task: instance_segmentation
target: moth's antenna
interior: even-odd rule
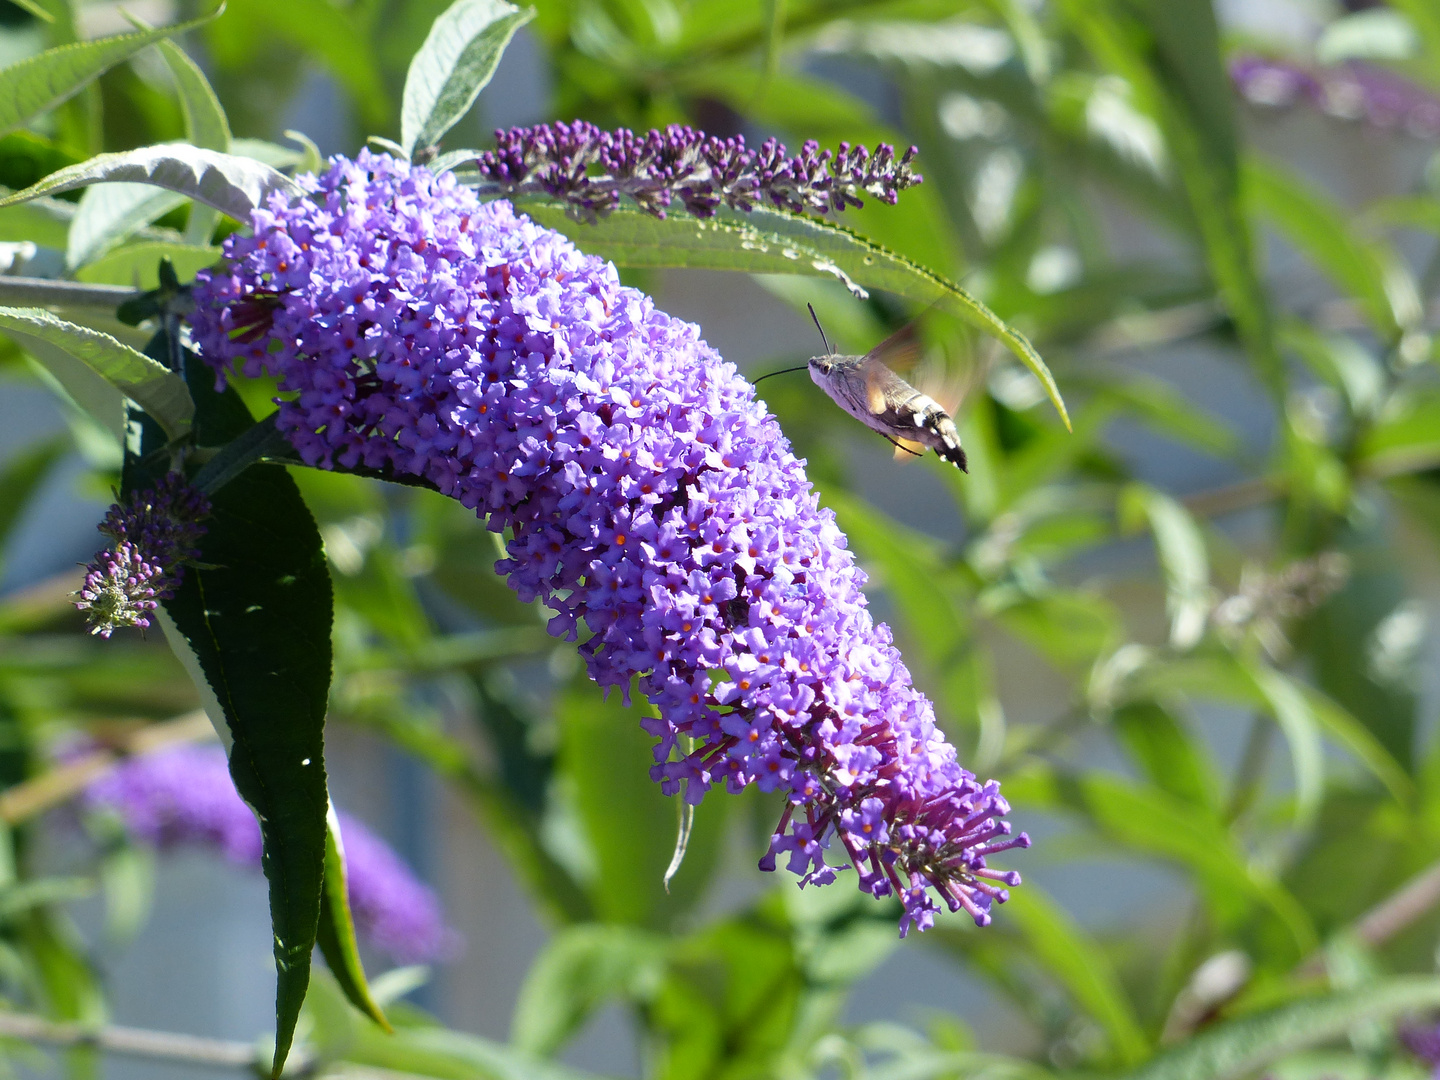
[[[807,307],[818,330],[825,346],[827,355],[833,355],[834,351],[829,342],[814,310],[812,305],[807,302]]]
[[[787,373],[808,370],[808,364],[768,373],[757,378],[753,381],[752,385],[757,385],[761,381],[772,376]]]

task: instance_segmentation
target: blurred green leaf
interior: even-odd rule
[[[1440,1005],[1440,981],[1432,977],[1411,976],[1386,979],[1361,989],[1305,999],[1254,1015],[1217,1022],[1126,1076],[1124,1080],[1226,1080],[1251,1074],[1287,1054],[1335,1039],[1366,1020],[1388,1020],[1404,1013],[1422,1011]]]
[[[646,930],[618,925],[588,924],[569,928],[554,937],[530,969],[520,990],[511,1027],[511,1042],[520,1050],[543,1056],[553,1056],[595,1011],[612,1000],[644,1002],[654,996],[664,975],[665,951],[664,941]]]
[[[640,727],[641,716],[654,714],[648,705],[624,707],[612,689],[610,701],[602,701],[599,690],[587,681],[574,683],[555,703],[561,735],[560,772],[573,787],[576,808],[596,866],[591,889],[596,911],[603,920],[647,927],[662,927],[684,913],[701,895],[716,865],[729,801],[711,796],[698,806],[685,862],[666,892],[662,881],[674,849],[675,817],[672,801],[648,775],[654,739]]]
[[[405,82],[401,115],[401,143],[407,155],[413,156],[416,150],[432,147],[466,113],[492,77],[504,51],[517,29],[535,16],[534,8],[520,9],[502,0],[456,0],[435,22],[421,49],[413,56]]]
[[[159,49],[177,86],[188,140],[196,146],[229,154],[232,149],[232,139],[228,119],[220,102],[204,73],[183,49],[168,40],[159,43]],[[206,246],[212,238],[219,216],[217,211],[208,206],[194,205],[191,210],[186,229],[186,240],[193,244]]]
[[[0,469],[0,567],[3,567],[3,555],[6,544],[31,500],[56,464],[69,448],[69,440],[62,436],[52,436],[24,448],[10,458]]]
[[[1092,54],[1106,67],[1126,79],[1139,107],[1161,125],[1178,179],[1186,191],[1213,278],[1229,312],[1267,385],[1277,392],[1284,378],[1274,343],[1267,294],[1255,265],[1251,235],[1243,212],[1231,89],[1222,58],[1214,12],[1208,0],[1168,0],[1164,3],[1124,4],[1116,0],[1094,3],[1066,0],[1060,10]]]
[[[1124,1064],[1135,1064],[1148,1056],[1149,1044],[1117,975],[1105,954],[1064,910],[1034,884],[1013,891],[1003,911],[1013,920],[1039,962],[1058,979],[1079,1005],[1101,1025],[1118,1060]]]
[[[1134,529],[1142,518],[1148,522],[1166,582],[1166,605],[1170,620],[1170,642],[1173,647],[1184,650],[1194,646],[1204,633],[1211,606],[1208,559],[1205,540],[1195,520],[1178,501],[1147,485],[1134,483],[1121,490],[1118,502],[1119,516],[1126,527]]]
[[[64,45],[18,61],[0,69],[0,136],[16,130],[78,92],[103,72],[158,41],[208,23],[216,16],[216,12],[192,20],[157,29],[122,34]]]
[[[1250,864],[1248,857],[1219,822],[1151,786],[1098,774],[1068,776],[1032,768],[1006,778],[1006,794],[1016,806],[1071,810],[1084,814],[1102,834],[1128,848],[1174,862],[1192,871],[1206,888],[1210,902],[1223,924],[1243,921],[1257,903],[1275,916],[1288,932],[1292,962],[1307,954],[1317,943],[1315,928],[1305,910],[1284,887]]]
[[[1123,706],[1115,711],[1111,723],[1130,756],[1151,783],[1174,797],[1218,815],[1220,786],[1214,764],[1204,746],[1171,711],[1154,702],[1141,702]]]
[[[1350,227],[1349,216],[1323,196],[1278,165],[1252,156],[1245,161],[1244,189],[1251,206],[1329,276],[1342,289],[1359,302],[1374,330],[1383,340],[1391,341],[1419,320],[1422,308],[1418,290],[1401,258],[1381,241],[1361,239]]]
[[[125,246],[79,269],[75,275],[76,281],[128,285],[143,291],[156,290],[159,286],[158,267],[162,258],[170,260],[180,281],[189,282],[199,270],[214,265],[221,258],[221,248],[160,242],[146,242]]]

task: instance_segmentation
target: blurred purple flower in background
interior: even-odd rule
[[[159,600],[170,597],[183,578],[185,563],[199,556],[196,545],[206,529],[197,522],[211,512],[208,500],[178,473],[169,473],[151,487],[110,508],[98,531],[117,541],[112,547],[95,555],[74,605],[85,613],[94,633],[108,639],[116,628],[130,626],[149,628],[149,614],[157,608]]]
[[[1242,95],[1255,104],[1281,108],[1304,100],[1333,116],[1353,120],[1362,120],[1380,127],[1402,127],[1415,136],[1432,139],[1440,135],[1440,98],[1397,74],[1364,62],[1352,61],[1330,67],[1308,66],[1285,60],[1249,55],[1237,57],[1230,63],[1231,78]]]
[[[1401,1025],[1398,1029],[1397,1034],[1402,1044],[1413,1054],[1431,1068],[1436,1080],[1440,1080],[1440,1022],[1433,1020],[1427,1024],[1410,1023]]]
[[[987,855],[1029,843],[1012,835],[998,787],[961,768],[893,645],[889,629],[872,621],[861,588],[866,581],[777,424],[748,382],[701,340],[699,328],[661,313],[644,293],[620,285],[616,269],[499,201],[483,204],[454,178],[364,152],[356,162],[338,158],[294,207],[279,196],[253,215],[253,235],[227,238],[225,264],[197,276],[193,322],[197,346],[216,372],[273,373],[284,393],[276,422],[308,464],[326,468],[366,467],[422,476],[511,536],[498,569],[526,601],[538,598],[554,611],[550,633],[577,640],[594,681],[627,697],[635,680],[660,714],[642,722],[657,741],[652,777],[696,803],[712,785],[783,791],[789,798],[761,867],[771,870],[782,853],[804,883],[825,884],[836,877],[825,849],[837,837],[867,892],[903,899],[902,931],[930,926],[938,908],[929,890],[982,925],[1019,875],[986,867]]]
[[[119,816],[132,837],[162,850],[191,845],[216,849],[230,861],[259,869],[262,847],[258,822],[233,787],[224,751],[220,747],[183,745],[126,760],[88,786],[81,801],[89,811],[107,810]],[[400,964],[441,960],[454,956],[461,941],[445,923],[437,897],[383,840],[354,818],[342,812],[338,814],[346,857],[349,896],[358,934],[368,943]]]

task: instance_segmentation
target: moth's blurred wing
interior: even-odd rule
[[[884,366],[900,371],[907,371],[913,368],[923,352],[916,321],[911,321],[897,330],[869,351],[864,358],[865,362],[875,361]]]

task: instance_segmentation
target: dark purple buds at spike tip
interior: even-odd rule
[[[87,567],[86,577],[74,605],[85,613],[94,633],[108,639],[116,628],[131,626],[147,628],[160,600],[171,597],[183,578],[185,563],[199,556],[195,546],[206,529],[198,522],[210,513],[209,501],[178,473],[169,473],[152,487],[131,496],[126,502],[112,506],[98,530],[117,542],[97,555]]]
[[[889,629],[872,621],[862,589],[864,580],[830,511],[823,509],[778,424],[739,373],[701,340],[698,328],[657,311],[649,296],[621,285],[615,268],[498,202],[484,203],[449,175],[364,152],[356,162],[337,158],[294,207],[278,195],[252,217],[253,235],[226,238],[226,261],[196,278],[193,336],[215,370],[276,375],[283,395],[276,422],[308,464],[326,468],[369,467],[422,476],[509,536],[498,570],[525,601],[539,599],[554,612],[549,632],[580,643],[591,678],[627,697],[636,684],[659,714],[641,721],[656,741],[652,774],[664,791],[697,803],[712,786],[781,791],[787,803],[762,866],[783,855],[805,884],[833,881],[827,848],[856,868],[865,891],[903,899],[902,929],[930,926],[940,901],[983,924],[1018,876],[986,868],[988,856],[1029,842],[1011,833],[999,787],[962,769],[893,646]],[[277,296],[265,337],[244,343],[232,331],[252,323],[254,297]]]
[[[784,145],[770,138],[757,150],[748,148],[742,135],[724,140],[678,124],[641,134],[622,128],[613,132],[579,121],[495,131],[496,149],[481,153],[476,160],[483,193],[504,195],[543,194],[565,201],[577,215],[590,221],[615,209],[625,195],[647,212],[662,219],[676,202],[694,217],[713,217],[721,204],[744,212],[765,204],[787,211],[825,214],[863,205],[861,195],[869,194],[888,204],[895,204],[898,192],[923,181],[911,168],[917,149],[912,146],[897,160],[893,146],[879,144],[874,151],[842,142],[837,151],[819,151],[817,142],[807,141],[798,155],[789,156]]]

